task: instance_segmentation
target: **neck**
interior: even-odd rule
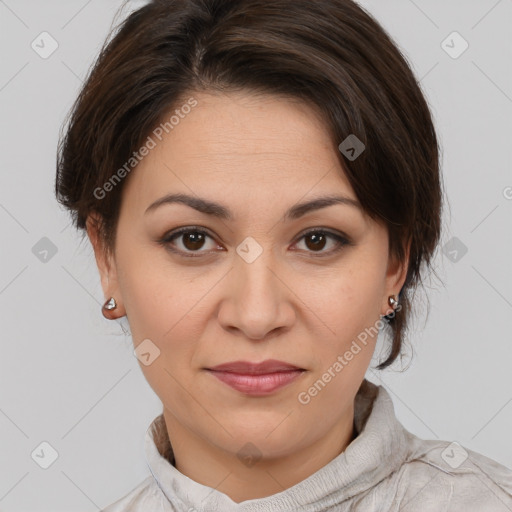
[[[353,439],[358,436],[354,425],[354,414],[352,406],[326,434],[310,443],[306,440],[298,441],[293,452],[281,454],[273,457],[269,455],[247,460],[246,464],[241,462],[240,451],[231,451],[228,446],[234,444],[245,445],[245,442],[234,443],[232,438],[225,441],[225,446],[215,445],[181,424],[177,420],[168,410],[163,410],[169,438],[172,442],[174,457],[174,465],[182,474],[199,483],[225,494],[237,503],[248,500],[267,497],[285,490],[304,480],[322,468],[343,452]]]

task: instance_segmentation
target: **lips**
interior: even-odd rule
[[[237,391],[247,395],[262,397],[270,395],[287,386],[299,378],[307,371],[297,366],[282,361],[274,360],[267,360],[260,363],[253,363],[245,361],[238,361],[226,363],[210,368],[206,369],[211,375]]]
[[[207,369],[211,371],[219,372],[234,373],[242,375],[261,375],[302,370],[304,369],[289,363],[277,360],[271,359],[258,363],[254,363],[246,361],[237,361],[221,364]]]

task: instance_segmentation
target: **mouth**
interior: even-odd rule
[[[255,363],[239,361],[222,364],[211,368],[205,368],[209,373],[225,384],[238,391],[247,395],[260,396],[266,396],[275,392],[281,389],[294,381],[308,370],[296,366],[282,361],[268,360],[261,363]]]
[[[273,359],[269,359],[259,363],[244,361],[235,361],[221,364],[207,369],[207,370],[214,371],[240,374],[245,375],[262,375],[294,371],[305,371],[305,369],[293,364]]]

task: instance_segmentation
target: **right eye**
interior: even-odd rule
[[[202,254],[192,254],[195,253],[206,253],[211,251],[199,251],[204,246],[206,238],[214,239],[204,230],[193,226],[178,229],[165,235],[159,242],[161,244],[171,251],[185,257],[198,257]],[[179,244],[174,243],[178,239],[182,239]],[[182,245],[180,247],[176,248],[176,245]]]

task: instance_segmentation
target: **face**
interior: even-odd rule
[[[404,281],[406,268],[389,260],[387,229],[365,216],[346,177],[322,119],[309,106],[284,98],[237,93],[221,94],[196,93],[197,106],[160,140],[127,179],[123,193],[114,257],[107,260],[98,241],[94,243],[106,298],[115,296],[120,314],[127,314],[135,347],[147,340],[161,352],[150,365],[141,364],[142,371],[163,404],[168,430],[181,431],[225,452],[235,454],[250,440],[264,456],[285,456],[319,441],[351,414],[354,398],[372,357],[380,315],[389,313],[388,295],[398,293]],[[287,385],[265,395],[252,394],[232,388],[206,369],[232,361],[259,362],[270,359],[280,360],[305,370]],[[154,204],[171,193],[190,197],[198,209],[179,201]],[[348,199],[314,208],[298,206],[329,196]],[[200,200],[219,206],[200,207]]]

